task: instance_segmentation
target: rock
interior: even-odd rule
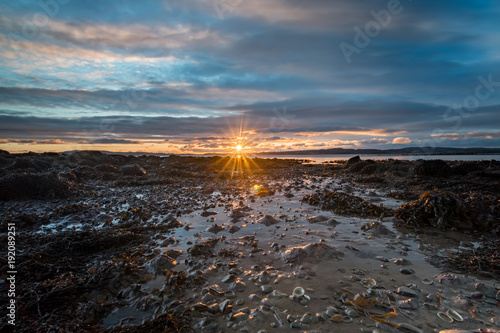
[[[324,222],[329,220],[329,218],[323,215],[316,215],[318,216],[314,216],[310,217],[307,219],[309,223],[317,223]]]
[[[238,278],[238,279],[230,284],[229,287],[230,290],[233,290],[237,292],[242,292],[246,289],[246,285],[241,278]]]
[[[411,298],[410,299],[398,301],[397,304],[398,307],[402,309],[404,309],[415,310],[419,308],[419,304],[416,298]]]
[[[203,217],[207,217],[212,215],[216,215],[219,214],[215,211],[205,211],[207,210],[203,211],[200,215]]]
[[[231,225],[228,229],[227,227],[227,231],[232,234],[233,234],[239,231],[241,228],[235,225]]]
[[[6,169],[11,170],[15,170],[32,171],[36,172],[41,171],[41,168],[32,161],[34,160],[27,158],[17,158],[12,165],[11,165]]]
[[[109,173],[118,173],[119,171],[116,167],[110,164],[98,164],[100,165],[96,165],[93,169],[98,172]]]
[[[234,281],[235,277],[233,274],[228,274],[230,275],[227,275],[221,279],[221,282],[224,283],[229,283],[233,281]]]
[[[300,329],[301,327],[300,323],[298,321],[294,321],[290,324],[290,328],[294,329],[297,328],[295,329]]]
[[[266,306],[268,307],[272,307],[275,305],[267,298],[265,298],[261,300],[261,303]]]
[[[332,246],[326,244],[322,242],[317,243],[311,243],[303,246],[291,247],[284,251],[280,252],[280,255],[283,260],[290,262],[301,262],[307,259],[315,261],[322,259],[340,259],[340,257],[344,256],[344,253]]]
[[[128,176],[142,176],[146,175],[146,170],[137,164],[130,164],[121,167],[122,174]]]
[[[360,162],[361,160],[361,159],[358,154],[358,156],[353,157],[348,160],[346,164],[346,166],[347,168],[355,164]]]
[[[163,272],[164,270],[173,268],[174,267],[178,264],[176,260],[166,255],[161,255],[146,263],[145,266],[148,270],[149,271],[158,274]]]
[[[412,289],[405,287],[399,287],[396,292],[397,293],[404,296],[415,297],[419,296],[418,295],[418,292]]]
[[[394,260],[394,262],[396,265],[405,266],[412,265],[412,262],[410,260],[403,258],[398,259]]]
[[[312,322],[312,319],[310,315],[306,313],[307,314],[305,314],[301,317],[300,322],[304,324],[308,324]]]
[[[183,227],[183,224],[172,215],[168,215],[163,222],[167,228],[178,228]]]
[[[452,169],[447,163],[442,160],[425,160],[419,162],[415,167],[414,172],[416,176],[435,177],[449,177],[452,173]]]
[[[238,322],[246,320],[249,318],[249,314],[247,313],[239,312],[235,314],[230,318],[233,320]]]
[[[224,230],[224,227],[219,225],[215,223],[205,230],[208,232],[215,234]]]
[[[408,268],[403,268],[401,270],[400,268],[400,272],[403,274],[408,275],[414,274],[416,272],[412,269]]]
[[[59,176],[55,175],[23,174],[19,175],[10,175],[0,178],[0,201],[17,200],[40,200],[62,198],[68,198],[72,193],[72,184],[66,180],[62,180]]]
[[[271,277],[269,273],[266,271],[261,271],[257,276],[258,283],[263,284],[267,284],[271,281]]]
[[[273,216],[269,215],[265,215],[265,216],[258,220],[257,222],[263,224],[267,226],[272,226],[270,225],[278,224],[280,221],[274,218]]]
[[[453,286],[458,286],[462,285],[462,283],[460,279],[457,275],[447,273],[445,274],[441,274],[436,277],[436,280],[440,283]]]
[[[266,293],[271,293],[274,289],[271,285],[265,285],[261,286],[261,292],[268,294]]]

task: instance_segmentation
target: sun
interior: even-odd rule
[[[244,148],[240,145],[237,145],[235,148],[237,152],[238,150],[238,152],[242,150]]]

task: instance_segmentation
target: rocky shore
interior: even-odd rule
[[[0,150],[0,237],[2,244],[8,244],[7,225],[16,225],[16,292],[17,310],[16,331],[21,332],[325,332],[438,332],[450,330],[493,332],[500,329],[500,161],[463,162],[423,161],[373,161],[354,158],[346,162],[312,164],[290,159],[232,159],[228,157],[130,156],[84,151],[67,154],[11,154]],[[7,248],[2,246],[1,267],[1,304],[7,304]],[[2,305],[1,316],[7,318],[8,308]],[[0,330],[12,329],[2,319]]]

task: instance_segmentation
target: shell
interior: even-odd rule
[[[448,309],[446,313],[448,316],[449,317],[456,321],[461,322],[464,320],[462,316],[459,313],[452,309]]]
[[[343,316],[342,319],[343,322],[348,323],[352,322],[353,320],[351,317],[347,316]]]
[[[453,318],[450,317],[447,313],[441,312],[437,312],[437,316],[441,319],[450,323],[453,322]]]
[[[296,287],[295,289],[294,287],[293,293],[292,291],[293,296],[298,297],[304,296],[305,292],[304,288],[300,287]]]
[[[361,284],[366,288],[372,288],[377,285],[377,283],[374,279],[370,278],[364,278],[362,279],[361,280]]]

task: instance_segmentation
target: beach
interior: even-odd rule
[[[500,330],[500,162],[495,160],[467,161],[371,159],[367,156],[329,163],[308,163],[295,159],[113,155],[92,151],[81,151],[72,153],[12,154],[2,151],[0,161],[2,244],[9,244],[9,226],[15,230],[15,269],[11,269],[7,253],[2,253],[2,305],[15,298],[17,332],[287,332],[291,331],[305,332],[440,332],[451,330],[494,332]],[[15,271],[15,297],[9,297],[8,271]],[[6,319],[9,309],[2,307],[2,317]]]

